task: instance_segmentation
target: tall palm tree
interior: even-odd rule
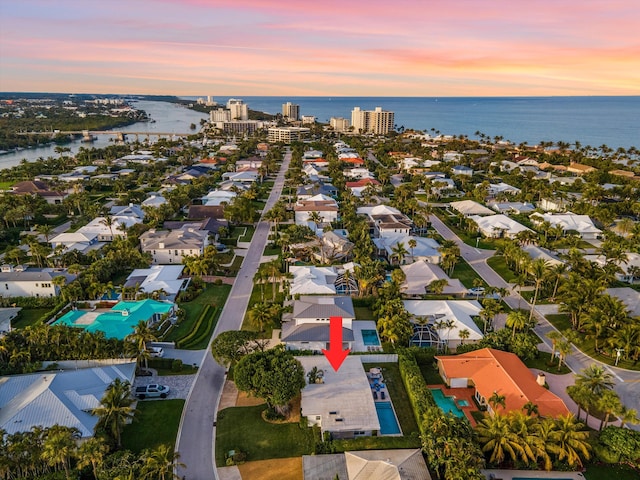
[[[602,418],[599,428],[600,432],[608,424],[610,416],[620,411],[622,406],[619,396],[614,390],[605,390],[598,398],[596,402],[596,407],[600,412],[605,414],[604,418]]]
[[[98,466],[102,465],[105,457],[109,451],[108,445],[99,437],[92,437],[82,443],[78,449],[78,467],[81,468],[91,466],[95,480],[98,480]]]
[[[404,244],[403,242],[399,242],[396,244],[391,248],[392,252],[392,258],[396,258],[397,260],[398,265],[401,265],[405,256],[409,253],[406,249]]]
[[[603,366],[594,363],[580,372],[576,377],[575,385],[583,386],[592,394],[594,399],[600,396],[604,391],[612,389],[614,385],[613,376],[605,370]]]
[[[542,283],[546,277],[548,273],[549,269],[549,265],[547,261],[541,258],[538,258],[531,263],[529,268],[529,272],[534,280],[535,288],[533,301],[531,307],[529,318],[529,322],[532,322],[535,308]]]
[[[264,332],[264,324],[271,320],[271,311],[267,303],[256,303],[249,312],[249,317],[251,321],[254,325],[258,327],[260,332]]]
[[[507,417],[501,414],[494,414],[496,415],[484,417],[476,426],[476,430],[481,447],[483,452],[490,452],[489,462],[496,465],[502,464],[508,456],[514,463],[525,455],[519,439],[510,429],[510,423]]]
[[[116,378],[109,386],[100,402],[100,406],[93,409],[91,413],[99,418],[96,428],[103,427],[114,439],[118,448],[121,448],[121,433],[124,426],[133,417],[136,410],[131,406],[135,400],[131,395],[131,386],[129,382]]]
[[[100,219],[100,224],[104,225],[105,226],[109,229],[111,237],[111,240],[113,240],[113,228],[116,224],[116,220],[110,215],[105,215],[103,219],[101,221]]]
[[[583,460],[589,460],[590,456],[591,446],[589,442],[589,432],[582,429],[584,425],[576,420],[573,415],[569,414],[565,416],[560,416],[555,419],[555,427],[550,436],[551,444],[549,448],[557,457],[561,461],[566,461],[570,467],[583,467]]]
[[[184,468],[187,466],[179,462],[180,454],[172,449],[170,445],[162,444],[151,450],[144,450],[142,457],[142,480],[179,480],[180,478],[176,472],[176,467]]]
[[[133,332],[125,337],[125,340],[132,343],[135,347],[136,356],[140,360],[144,360],[145,369],[148,369],[148,355],[144,357],[144,352],[147,352],[147,343],[159,340],[146,321],[140,320],[136,326]]]
[[[416,239],[412,238],[408,241],[408,245],[410,249],[411,253],[411,259],[413,263],[414,261],[414,250],[417,245],[417,243]]]
[[[42,449],[41,455],[43,460],[51,466],[56,467],[60,464],[65,472],[65,477],[70,480],[70,461],[76,454],[77,447],[73,437],[77,430],[68,427],[54,426],[48,430]]]
[[[488,402],[491,406],[493,411],[497,413],[497,407],[500,406],[504,409],[506,409],[506,396],[500,394],[496,391],[494,391],[490,398],[489,397]]]

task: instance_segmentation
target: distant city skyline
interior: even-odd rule
[[[311,2],[240,0],[114,0],[107,2],[68,0],[23,0],[19,2],[0,1],[0,91],[147,94],[194,96],[290,95],[295,96],[527,96],[568,95],[640,95],[640,3],[636,0],[614,0],[607,2],[588,0],[497,1],[455,0],[444,2],[363,0]]]

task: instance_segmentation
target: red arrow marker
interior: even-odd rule
[[[322,351],[335,371],[337,372],[351,349],[342,350],[342,342],[343,338],[342,333],[342,317],[330,317],[330,337],[329,350],[322,349]]]

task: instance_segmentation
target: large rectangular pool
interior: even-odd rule
[[[383,435],[389,435],[400,434],[401,430],[395,415],[391,402],[375,402],[376,410],[381,428],[379,432]]]
[[[465,414],[456,404],[454,398],[449,396],[445,396],[441,389],[435,388],[437,389],[430,389],[436,403],[441,410],[445,413],[452,413],[456,416],[461,418],[465,418]]]

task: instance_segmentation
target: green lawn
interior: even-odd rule
[[[354,307],[355,314],[356,316],[356,320],[373,320],[373,314],[372,310],[368,307],[364,306],[365,307]]]
[[[594,359],[612,366],[615,366],[615,356],[610,356],[595,351],[595,341],[579,333],[579,338],[575,345],[585,354]],[[571,328],[571,321],[569,315],[565,314],[559,314],[557,315],[547,315],[546,317],[558,330],[563,331]],[[640,363],[629,360],[621,359],[616,366],[630,370],[640,371]],[[600,344],[600,348],[604,348],[602,346],[603,343],[601,339]]]
[[[507,282],[510,283],[514,283],[517,277],[513,271],[506,265],[505,258],[501,255],[495,255],[487,259],[487,264]]]
[[[175,443],[182,411],[185,402],[182,398],[172,400],[159,400],[139,401],[137,405],[137,412],[133,423],[124,427],[122,438],[123,448],[138,453],[147,448],[154,448],[161,444],[169,444],[173,447]]]
[[[455,266],[453,273],[450,277],[459,279],[465,287],[470,288],[474,288],[474,280],[478,279],[482,280],[481,278],[465,260],[461,258],[459,258]],[[483,285],[486,287],[488,286],[483,280]]]
[[[210,328],[212,332],[218,317],[226,301],[228,295],[232,286],[224,284],[220,285],[208,284],[204,291],[196,298],[190,302],[186,302],[179,305],[186,313],[186,317],[181,324],[174,327],[164,339],[164,341],[176,341],[184,337],[190,333],[195,326],[196,321],[204,309],[206,305],[214,305],[217,307],[214,321]]]
[[[239,225],[233,227],[233,231],[230,237],[236,239],[241,242],[250,242],[255,231],[255,227],[252,225]]]
[[[419,367],[426,384],[429,385],[444,385],[445,383],[439,374],[437,370],[433,368],[432,364],[419,364]]]
[[[584,475],[587,480],[608,480],[612,479],[621,480],[637,480],[640,476],[640,472],[627,465],[619,464],[587,464]]]
[[[449,216],[443,211],[439,211],[435,213],[462,241],[468,245],[482,249],[496,250],[496,245],[495,240],[485,238],[481,236],[478,241],[476,232],[470,232],[465,229],[461,229],[455,222],[458,218]]]
[[[282,249],[278,246],[274,246],[270,247],[271,246],[267,245],[263,253],[265,256],[272,255],[278,255],[282,253]]]
[[[9,190],[11,187],[15,182],[11,181],[0,181],[0,190]]]
[[[416,435],[411,436],[403,436],[399,437],[383,436],[373,437],[375,436],[365,437],[360,437],[355,439],[345,440],[334,440],[333,444],[337,452],[341,452],[359,450],[374,450],[392,449],[421,448],[421,443],[420,438]]]
[[[266,404],[249,407],[233,407],[222,410],[217,416],[216,459],[216,465],[225,465],[225,454],[230,450],[239,450],[248,454],[249,461],[277,458],[296,457],[307,454],[311,454],[314,450],[314,440],[311,428],[301,428],[299,423],[270,424],[264,421],[261,415],[262,411],[266,409]]]
[[[31,309],[23,308],[18,314],[16,318],[12,320],[11,324],[13,329],[19,329],[24,328],[28,326],[33,326],[42,323],[44,315],[51,311],[51,308],[33,308]]]
[[[186,375],[195,374],[197,371],[197,367],[195,368],[189,364],[182,364],[182,370],[178,372],[174,372],[171,367],[173,359],[169,358],[150,358],[148,361],[148,367],[156,370],[159,376],[165,376]]]
[[[536,369],[547,372],[555,374],[566,374],[572,371],[564,364],[564,362],[559,372],[557,367],[558,363],[558,360],[554,358],[552,361],[550,352],[539,352],[538,358],[523,361],[528,368],[532,369]]]
[[[399,372],[399,368],[397,363],[385,363],[381,364],[362,364],[366,372],[371,368],[376,367],[381,367],[383,371],[383,377],[395,410],[403,435],[408,436],[413,432],[418,432],[418,428],[413,411],[410,403]]]

